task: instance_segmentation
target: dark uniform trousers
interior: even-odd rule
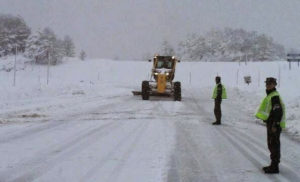
[[[215,99],[214,113],[215,115],[216,121],[217,123],[221,123],[221,115],[222,117],[221,108],[221,104],[222,100],[220,99]]]
[[[270,153],[270,157],[273,164],[279,164],[280,162],[280,138],[281,130],[282,130],[280,126],[278,125],[276,126],[276,130],[274,133],[272,130],[272,122],[267,122],[267,138],[268,146]]]
[[[280,156],[281,158],[280,149],[280,135],[282,130],[279,124],[283,116],[283,111],[280,99],[281,98],[277,96],[273,96],[271,100],[272,104],[272,108],[268,119],[266,122],[267,130],[267,140],[268,146],[270,153],[271,165],[277,166],[280,162]],[[275,90],[267,91],[267,94],[269,94],[276,90],[277,89],[273,89]],[[276,128],[276,131],[272,131],[272,126],[275,130]]]

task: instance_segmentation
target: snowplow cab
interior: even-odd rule
[[[153,66],[152,69],[151,77],[149,81],[147,80],[143,81],[142,84],[141,91],[133,91],[134,96],[135,95],[141,95],[143,100],[149,100],[150,95],[151,96],[173,96],[175,101],[181,101],[181,83],[179,82],[173,82],[174,76],[175,78],[175,73],[176,63],[181,61],[174,56],[163,56],[155,55],[153,59]],[[150,63],[152,60],[149,60]]]
[[[161,74],[165,74],[166,78],[166,81],[173,81],[175,75],[175,71],[176,63],[178,60],[173,56],[158,56],[158,55],[153,58],[153,65],[152,74],[153,78],[157,81],[158,79],[158,75]]]

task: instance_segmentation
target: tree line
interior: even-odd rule
[[[222,30],[212,30],[203,35],[191,34],[187,36],[185,40],[182,41],[178,44],[176,54],[174,46],[173,46],[166,41],[163,42],[160,51],[161,54],[175,54],[183,59],[198,61],[268,61],[277,60],[281,59],[285,57],[285,47],[277,43],[270,37],[264,34],[259,34],[253,31],[250,32],[243,29],[236,29],[226,28]]]
[[[159,53],[163,55],[176,55],[186,60],[203,61],[268,61],[281,59],[285,57],[285,50],[283,46],[277,43],[269,36],[252,31],[247,31],[243,29],[238,29],[227,28],[220,30],[212,30],[203,35],[193,34],[188,35],[184,40],[180,41],[176,48],[167,41],[163,41]],[[38,64],[47,64],[49,59],[51,64],[56,64],[60,62],[63,57],[75,57],[75,46],[71,37],[67,35],[62,39],[59,38],[52,29],[48,27],[38,31],[32,32],[31,28],[26,24],[23,18],[19,16],[5,15],[0,14],[0,57],[15,54],[16,51],[23,53],[27,57],[31,59]],[[86,56],[85,52],[81,51],[79,56],[83,60]]]
[[[24,55],[32,60],[37,64],[48,64],[48,58],[52,65],[58,64],[65,57],[75,57],[75,46],[73,41],[71,37],[67,35],[62,39],[58,38],[54,31],[51,28],[47,27],[42,30],[32,32],[31,28],[27,25],[23,18],[19,16],[5,15],[0,15],[0,57],[15,54],[17,50],[19,53],[23,53]],[[85,53],[83,50],[81,54]]]

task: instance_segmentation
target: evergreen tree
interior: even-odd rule
[[[30,28],[26,25],[25,21],[20,17],[19,16],[17,17],[9,15],[0,15],[0,56],[2,55],[6,55],[13,54],[15,51],[16,46],[19,52],[23,52],[25,51],[26,41],[29,36],[31,32]]]
[[[79,56],[80,60],[84,61],[86,59],[86,55],[85,51],[81,50],[83,51],[81,51]]]
[[[64,55],[67,57],[74,57],[75,55],[75,46],[72,39],[68,36],[65,36],[63,41],[63,45]]]
[[[192,35],[188,35],[187,40],[183,41],[179,43],[179,51],[182,57],[184,57],[188,59],[196,60],[200,60],[208,53],[207,49],[206,42],[205,38],[198,36],[195,34],[190,34]]]
[[[49,28],[45,28],[42,32],[39,31],[30,37],[27,42],[26,50],[26,54],[29,58],[34,59],[36,63],[41,64],[48,64],[48,58],[52,65],[59,63],[62,59],[64,55],[63,48],[63,41],[56,38],[56,36],[54,32]]]
[[[194,33],[192,36],[188,36],[186,40],[181,42],[179,45],[180,50],[180,54],[183,58],[197,60],[201,60],[205,58],[205,60],[216,60],[220,61],[224,60],[235,61],[262,61],[280,59],[284,58],[285,54],[285,51],[283,46],[274,42],[272,38],[265,35],[259,35],[255,32],[248,32],[242,29],[235,29],[227,28],[222,31],[220,30],[213,30],[207,33],[203,36],[198,36]]]
[[[163,41],[162,46],[160,53],[162,55],[168,56],[172,56],[176,54],[175,53],[174,48],[170,45],[168,41],[164,40],[166,41]]]
[[[25,56],[36,61],[37,57],[43,54],[46,55],[46,51],[47,51],[45,47],[40,40],[40,32],[36,32],[30,36],[26,42],[26,47]]]

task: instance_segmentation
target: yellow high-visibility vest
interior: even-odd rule
[[[272,107],[272,97],[277,96],[279,96],[281,105],[283,110],[283,115],[281,120],[280,123],[281,128],[285,128],[286,126],[285,108],[285,106],[278,92],[277,91],[273,91],[263,99],[256,113],[255,112],[255,117],[262,120],[266,121],[269,117]]]
[[[223,84],[221,84],[222,86],[222,93],[221,98],[223,99],[227,99],[227,95],[225,87],[224,88]],[[217,88],[220,83],[218,84],[216,84],[216,85],[213,92],[212,99],[216,99],[217,95]]]

